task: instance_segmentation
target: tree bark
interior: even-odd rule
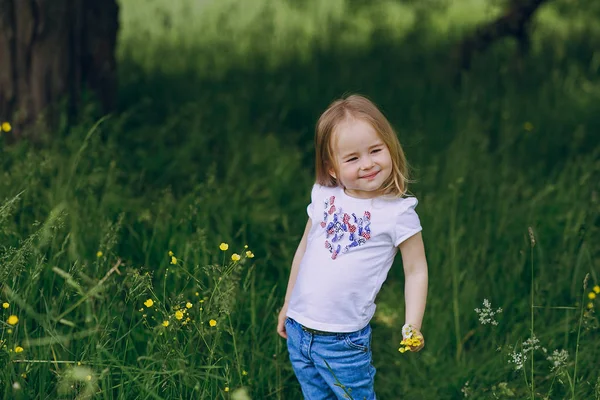
[[[470,36],[463,40],[458,49],[458,53],[460,69],[468,69],[475,53],[482,52],[499,39],[504,37],[511,36],[516,38],[522,51],[526,51],[529,43],[528,26],[534,14],[539,7],[549,0],[513,0],[507,10],[502,16],[488,24],[480,27]]]
[[[36,138],[40,131],[37,127],[54,126],[59,117],[56,113],[61,102],[65,99],[69,118],[77,113],[79,102],[84,91],[89,90],[96,96],[105,112],[112,108],[116,92],[116,70],[115,51],[118,26],[118,6],[115,0],[0,0],[0,122],[9,121],[13,127],[9,140],[25,137]]]

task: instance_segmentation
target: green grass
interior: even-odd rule
[[[427,345],[419,354],[399,354],[403,316],[403,276],[399,259],[379,295],[373,341],[378,398],[437,399],[476,398],[531,398],[532,375],[536,398],[600,398],[597,364],[598,317],[586,311],[589,289],[599,283],[600,92],[598,42],[585,21],[596,14],[560,10],[577,8],[566,0],[544,10],[537,22],[531,54],[517,57],[509,39],[476,58],[472,70],[456,80],[451,55],[456,37],[478,22],[493,18],[498,9],[483,2],[445,4],[426,14],[414,3],[341,1],[163,2],[126,0],[122,5],[119,51],[120,78],[119,111],[100,119],[90,104],[78,125],[57,130],[50,145],[35,149],[24,143],[7,148],[0,139],[0,288],[0,301],[11,303],[0,315],[0,398],[66,398],[143,399],[232,398],[235,390],[244,386],[252,399],[300,399],[283,341],[275,333],[277,310],[283,299],[291,260],[304,225],[313,175],[312,132],[317,116],[332,99],[346,92],[360,91],[379,103],[397,129],[412,167],[430,270],[430,291],[423,329]],[[553,372],[541,349],[517,372],[508,359],[532,333],[548,351],[565,348],[570,354],[565,367]],[[485,297],[502,310],[498,326],[480,325],[475,310]],[[175,307],[189,302],[193,304],[187,324],[175,318]],[[256,256],[231,263],[231,253],[245,254],[246,243]],[[4,323],[12,313],[20,318],[13,328]],[[547,27],[560,14],[561,30]],[[169,250],[178,258],[177,266],[170,264]],[[155,302],[150,311],[143,303],[151,297]],[[591,274],[585,292],[582,286],[585,274]],[[230,243],[227,251],[218,250],[221,242]],[[536,239],[531,247],[529,226]]]

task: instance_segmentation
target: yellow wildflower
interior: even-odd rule
[[[91,375],[87,375],[86,378],[89,382],[90,381],[92,380],[92,376]]]
[[[177,258],[175,256],[171,256],[171,262],[169,263],[173,264],[177,264]]]
[[[243,370],[242,373],[243,376],[245,376],[249,373],[245,370]]]
[[[588,308],[590,309],[594,307],[594,304],[591,302],[590,301],[587,305],[587,309]]]
[[[26,373],[22,373],[21,376],[24,380],[25,379],[27,378],[27,374]]]
[[[2,305],[3,308],[6,309],[10,307],[10,304],[8,302],[4,302]]]
[[[417,336],[418,331],[413,328],[410,324],[405,324],[402,329],[402,335],[404,339],[400,343],[401,347],[399,349],[400,352],[403,353],[412,349],[413,348],[417,348],[422,345],[421,337]]]
[[[99,258],[103,256],[103,252],[102,251],[98,251],[96,254],[97,257]]]
[[[215,327],[217,325],[217,321],[213,319],[212,318],[209,322],[209,324],[211,327]]]
[[[241,257],[237,253],[233,253],[231,257],[232,261],[239,261]]]
[[[15,353],[20,353],[24,351],[23,347],[19,346],[16,346],[15,349]]]
[[[169,251],[168,254],[170,257],[174,256],[174,253],[171,251]]]
[[[175,317],[177,320],[181,320],[182,319],[184,315],[183,312],[180,311],[176,311],[175,313]]]
[[[220,250],[224,251],[228,250],[229,246],[227,243],[221,243],[219,247],[220,249]]]
[[[186,308],[190,309],[191,308],[193,307],[193,304],[189,302],[186,303]]]
[[[251,252],[253,251],[246,251],[246,256],[249,258],[253,258],[254,256],[255,255]]]
[[[17,316],[15,315],[10,315],[7,321],[7,323],[11,325],[15,325],[17,324],[19,320]]]
[[[597,285],[593,287],[593,291],[597,294],[600,294],[600,286],[598,285]]]
[[[525,130],[530,132],[531,131],[535,128],[534,127],[532,123],[528,121],[529,122],[525,122],[523,126]]]
[[[152,307],[154,303],[155,302],[151,299],[147,299],[144,303],[145,306],[148,307]]]
[[[8,122],[3,122],[0,126],[1,129],[0,130],[7,132],[10,132],[12,129],[12,127],[10,123]]]
[[[162,323],[162,324],[164,327],[168,327],[169,326],[169,322],[168,320],[164,320]]]
[[[247,243],[245,246],[244,244],[244,248],[247,249],[248,247]]]
[[[229,391],[229,387],[227,385],[224,389],[225,392],[228,392]]]
[[[195,296],[199,296],[199,292],[195,292]]]
[[[596,298],[596,294],[595,292],[591,292],[589,293],[588,294],[588,298],[592,300]]]

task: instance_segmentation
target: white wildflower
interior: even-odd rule
[[[565,366],[569,355],[567,350],[562,349],[564,350],[554,350],[554,351],[551,355],[547,357],[547,360],[552,364],[551,366],[551,370],[554,371],[561,368]]]
[[[510,354],[511,358],[509,361],[515,364],[515,370],[519,370],[522,369],[527,358],[526,354],[520,352],[514,351]]]
[[[494,318],[496,314],[502,313],[502,308],[495,309],[497,310],[492,309],[490,301],[488,299],[484,299],[483,304],[483,308],[475,308],[475,312],[479,315],[479,320],[482,325],[491,324],[496,326],[499,323]]]
[[[534,334],[532,337],[523,342],[523,352],[526,353],[533,352],[531,351],[536,350],[540,348],[539,343],[540,343],[536,336]]]
[[[469,381],[466,381],[464,385],[461,390],[465,398],[470,397],[468,396],[472,393],[471,392],[469,385]]]

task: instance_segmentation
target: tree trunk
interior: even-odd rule
[[[518,41],[521,51],[526,51],[529,43],[528,26],[535,12],[546,0],[513,0],[504,14],[497,19],[486,25],[481,26],[470,36],[463,40],[458,49],[458,54],[460,69],[469,69],[473,55],[478,52],[482,52],[499,39],[508,36],[512,36]]]
[[[113,106],[116,92],[116,73],[115,50],[118,25],[118,6],[115,0],[0,0],[0,122],[9,121],[13,128],[8,139],[13,140],[25,136],[35,140],[39,131],[36,127],[54,126],[58,118],[56,111],[60,101],[66,100],[68,116],[72,117],[76,114],[83,91],[90,90],[97,98],[106,112]]]

